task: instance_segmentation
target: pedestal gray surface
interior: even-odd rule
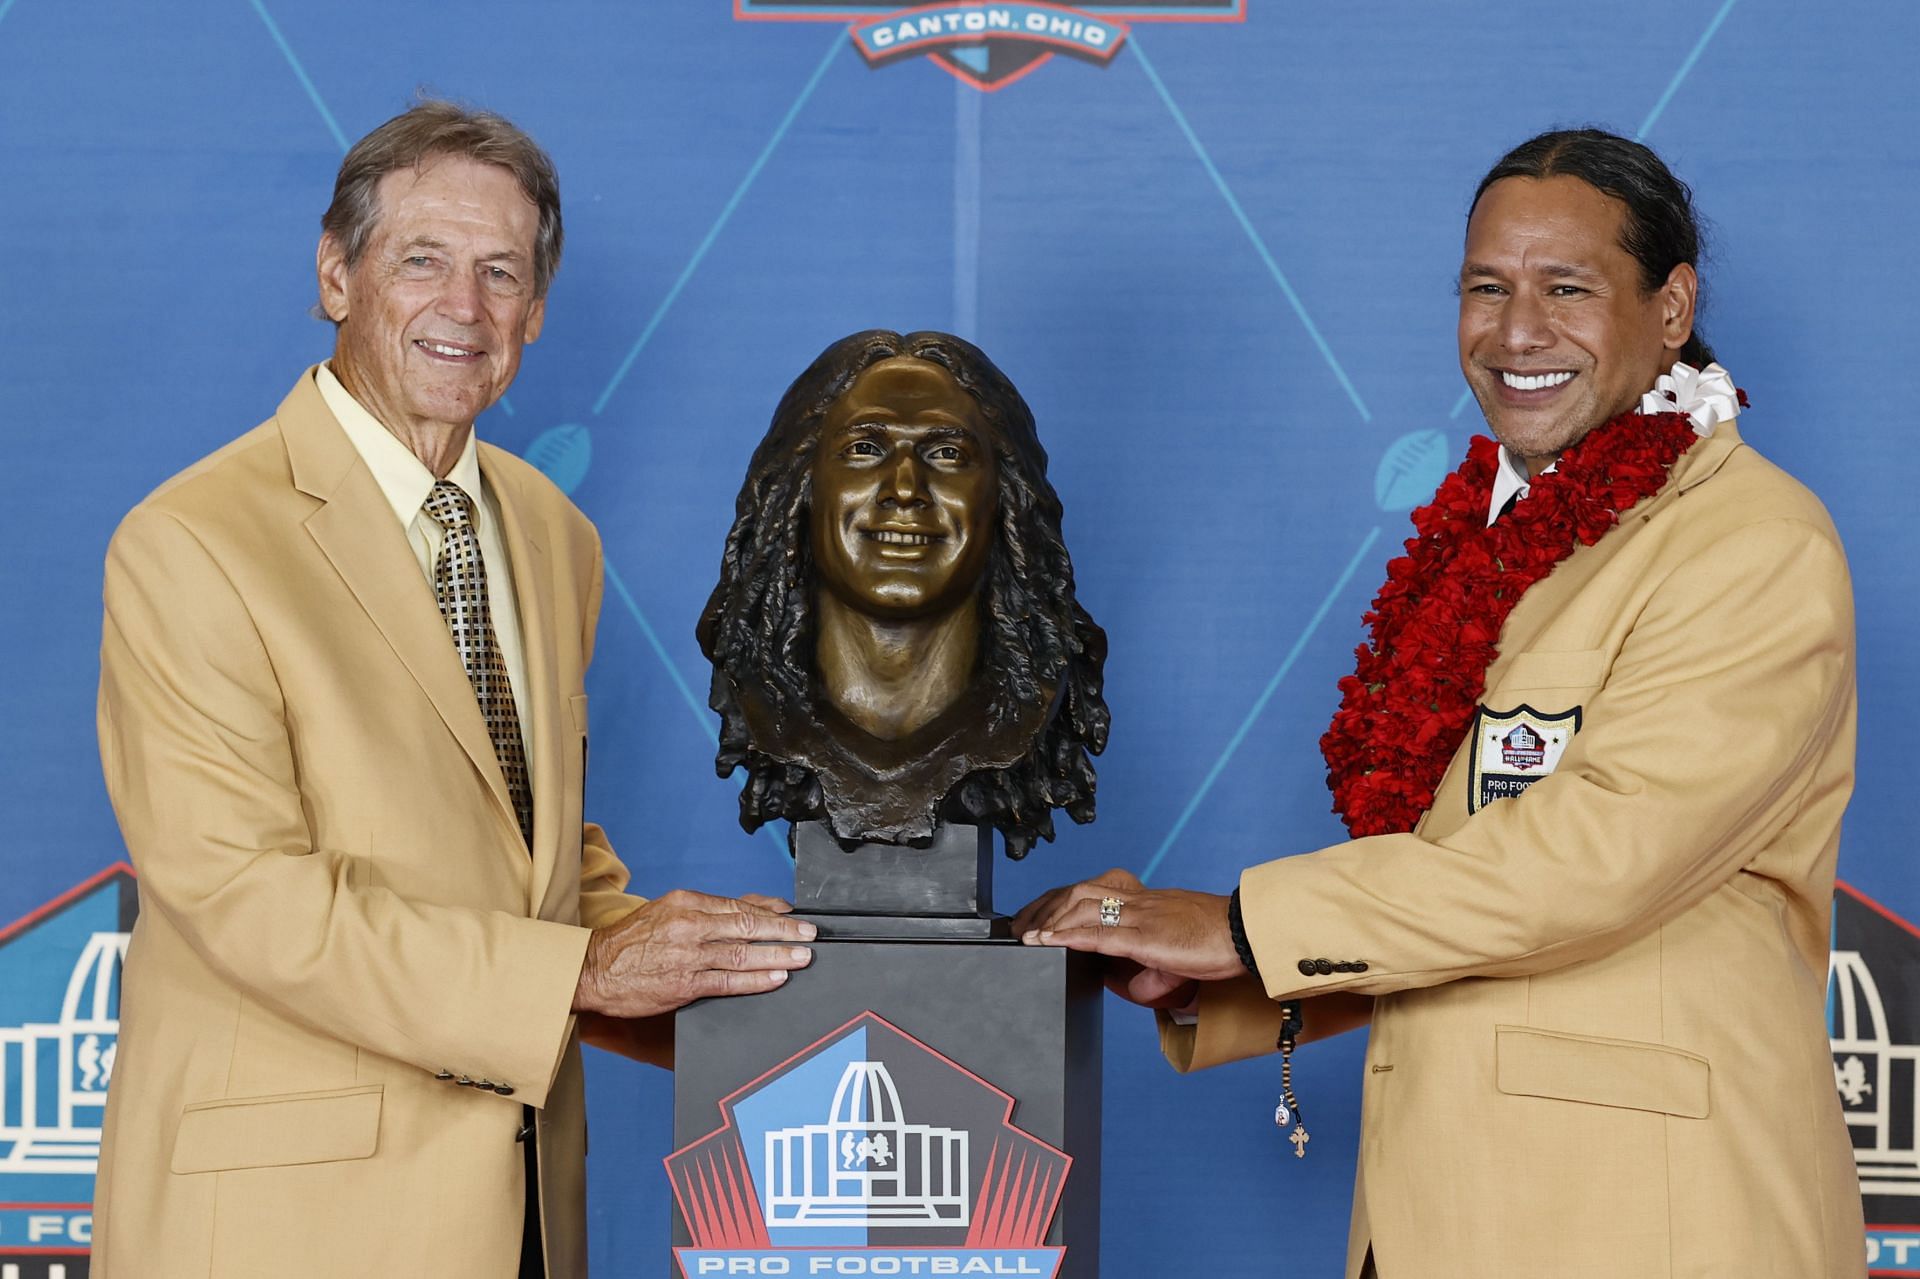
[[[675,1146],[679,1150],[707,1136],[723,1123],[720,1103],[869,1011],[1014,1099],[1011,1124],[1070,1156],[1073,1162],[1045,1243],[1067,1248],[1059,1273],[1062,1279],[1091,1279],[1098,1275],[1102,991],[1096,962],[1079,953],[999,941],[906,941],[834,940],[824,937],[814,944],[814,960],[778,990],[764,995],[702,1001],[679,1012],[676,1023]],[[672,1224],[676,1245],[691,1242],[677,1206]],[[917,1121],[938,1124],[940,1115],[911,1115]]]

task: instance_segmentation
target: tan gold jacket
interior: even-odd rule
[[[99,731],[107,786],[139,876],[141,909],[125,965],[121,1032],[99,1169],[93,1266],[96,1279],[293,1279],[384,1274],[507,1278],[516,1272],[523,1207],[522,1103],[537,1107],[550,1274],[585,1274],[583,1090],[570,1002],[590,926],[633,910],[626,873],[598,828],[581,820],[588,704],[583,688],[602,588],[599,542],[589,522],[534,468],[483,443],[479,463],[499,504],[525,636],[536,828],[529,858],[472,691],[431,593],[377,484],[324,404],[309,370],[267,422],[183,473],[138,505],[114,536],[107,560]]]
[[[1415,833],[1357,840],[1250,868],[1241,878],[1244,917],[1266,989],[1248,980],[1206,992],[1197,1029],[1163,1026],[1163,1047],[1183,1070],[1273,1050],[1275,999],[1345,993],[1374,998],[1348,1276],[1372,1246],[1383,1279],[1487,1279],[1497,1276],[1839,1279],[1865,1273],[1861,1204],[1852,1152],[1834,1087],[1823,1013],[1830,908],[1841,817],[1853,782],[1855,716],[1853,619],[1848,571],[1832,524],[1813,495],[1746,446],[1729,424],[1683,456],[1667,486],[1530,591],[1507,621],[1481,706],[1580,718],[1556,770],[1516,796],[1480,805],[1468,740]],[[1319,959],[1366,970],[1317,972]]]

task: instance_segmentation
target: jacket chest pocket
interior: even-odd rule
[[[1583,726],[1584,702],[1599,688],[1607,670],[1607,654],[1598,650],[1556,652],[1522,652],[1513,657],[1476,708],[1465,747],[1466,814],[1470,816],[1497,800],[1515,797],[1542,778],[1551,775]]]
[[[1490,681],[1482,702],[1496,706],[1512,700],[1514,695],[1569,691],[1582,695],[1597,689],[1605,679],[1610,662],[1608,652],[1596,649],[1569,651],[1527,651],[1516,654],[1501,664],[1497,682]]]

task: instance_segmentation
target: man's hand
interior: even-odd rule
[[[816,932],[814,925],[787,917],[788,903],[754,894],[736,900],[677,889],[651,901],[615,924],[592,930],[571,1010],[627,1018],[641,1018],[669,1012],[702,997],[758,993],[774,989],[785,981],[789,971],[810,963],[811,950],[785,943],[812,941]]]
[[[1226,896],[1175,889],[1151,890],[1125,870],[1112,870],[1094,879],[1048,892],[1017,914],[1013,929],[1028,945],[1052,945],[1099,953],[1134,964],[1138,971],[1118,967],[1109,972],[1108,986],[1124,998],[1153,1007],[1182,1007],[1192,996],[1186,982],[1232,978],[1246,972],[1232,944]],[[1122,902],[1117,925],[1100,923],[1101,900],[1109,896]]]

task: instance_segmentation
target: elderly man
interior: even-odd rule
[[[1117,956],[1109,981],[1136,1001],[1165,1009],[1162,1047],[1182,1070],[1281,1048],[1281,1131],[1303,1155],[1308,1140],[1283,1060],[1294,1043],[1371,1021],[1349,1273],[1397,1279],[1863,1274],[1861,1201],[1822,1022],[1828,927],[1840,819],[1853,781],[1854,657],[1849,579],[1836,533],[1818,500],[1739,439],[1737,394],[1695,330],[1697,233],[1687,190],[1645,146],[1596,130],[1537,136],[1494,166],[1472,204],[1460,280],[1459,359],[1498,445],[1480,439],[1416,524],[1368,618],[1372,631],[1322,748],[1352,841],[1245,870],[1232,897],[1144,887],[1121,871],[1047,895],[1021,914],[1028,938]]]
[[[343,162],[316,256],[322,309],[338,328],[333,359],[303,373],[271,419],[177,476],[134,509],[114,537],[107,561],[99,729],[107,785],[138,872],[142,907],[127,959],[118,1064],[99,1165],[94,1274],[108,1278],[585,1274],[582,1037],[662,1063],[671,1053],[669,1011],[697,997],[771,990],[807,958],[811,930],[773,900],[735,901],[676,891],[649,903],[623,892],[628,876],[599,827],[581,820],[588,722],[584,684],[602,592],[601,546],[589,521],[531,466],[474,438],[473,420],[505,392],[539,328],[562,241],[557,182],[548,156],[501,117],[428,101],[359,141]]]

